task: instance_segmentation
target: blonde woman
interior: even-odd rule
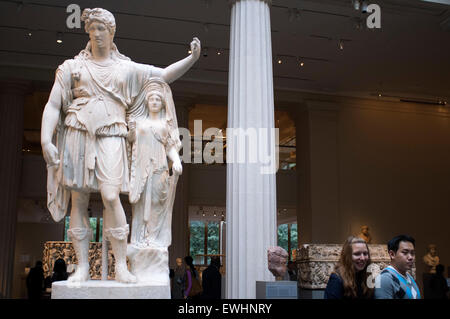
[[[325,292],[324,299],[369,299],[373,297],[373,290],[367,286],[367,280],[368,276],[367,271],[367,266],[371,263],[370,254],[367,244],[362,238],[350,236],[345,242],[342,249],[340,258],[334,270],[329,279]]]

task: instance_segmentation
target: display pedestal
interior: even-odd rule
[[[269,281],[271,282],[263,281],[256,281],[256,299],[297,299],[297,290],[298,290],[296,281]]]
[[[170,299],[170,285],[165,285],[133,284],[126,284],[113,281],[90,280],[82,283],[71,283],[67,281],[60,281],[52,283],[52,289],[51,298],[54,299]]]

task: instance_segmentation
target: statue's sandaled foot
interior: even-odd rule
[[[137,282],[137,278],[128,271],[126,267],[120,267],[120,266],[115,268],[115,280],[122,283],[135,283]]]
[[[74,274],[69,277],[68,280],[70,282],[74,282],[72,283],[79,282],[84,282],[89,280],[90,279],[89,270],[89,265],[78,265],[78,266]]]

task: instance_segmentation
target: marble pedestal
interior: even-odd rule
[[[298,286],[297,281],[273,281],[269,282],[263,281],[256,281],[256,299],[297,299],[298,295]]]
[[[114,281],[89,280],[89,281],[81,283],[70,283],[66,281],[53,282],[52,287],[51,299],[170,299],[170,285],[160,285],[160,286],[144,284],[125,284]]]

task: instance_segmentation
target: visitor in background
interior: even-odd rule
[[[448,299],[447,292],[448,294],[449,289],[448,285],[447,280],[444,276],[444,270],[445,270],[443,265],[440,264],[436,266],[436,273],[432,275],[430,282],[430,295],[431,299]]]
[[[185,281],[184,299],[196,299],[200,298],[202,292],[202,288],[200,284],[199,277],[198,273],[193,264],[193,258],[190,256],[186,256],[184,259],[186,266],[185,276],[184,283]]]
[[[211,261],[209,266],[203,271],[202,276],[202,282],[203,292],[202,299],[221,299],[221,283],[222,277],[220,273],[220,257],[211,257]]]
[[[172,299],[184,299],[184,292],[185,284],[184,280],[185,274],[185,268],[183,267],[183,263],[182,258],[176,258],[176,268],[175,268],[172,280],[172,287],[171,291],[172,295]]]
[[[44,290],[44,274],[42,261],[37,261],[35,265],[35,267],[31,268],[29,273],[26,279],[26,283],[28,292],[28,299],[42,299],[42,295]]]
[[[55,262],[53,270],[53,274],[51,278],[51,281],[52,283],[56,281],[63,281],[68,279],[68,275],[65,261],[62,259],[60,258],[55,261]]]
[[[421,299],[420,291],[414,279],[407,271],[411,270],[414,265],[415,259],[415,241],[411,236],[405,235],[400,235],[395,237],[388,242],[388,250],[391,260],[390,266],[386,267],[375,280],[375,299]]]
[[[367,270],[368,265],[371,263],[370,254],[367,244],[364,240],[358,237],[350,236],[345,242],[342,249],[339,261],[329,279],[324,296],[325,299],[369,299],[373,297],[373,289],[369,288],[367,284],[368,275]]]

